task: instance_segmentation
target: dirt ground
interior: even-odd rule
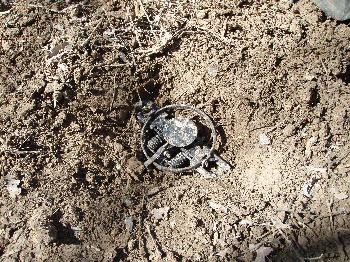
[[[282,1],[225,0],[221,1],[178,0],[92,1],[1,1],[0,14],[0,261],[306,261],[350,261],[350,26],[327,18],[310,0]],[[188,104],[202,110],[212,117],[219,135],[216,151],[233,166],[232,171],[211,179],[205,179],[195,172],[176,174],[144,169],[140,142],[141,126],[135,118],[135,104],[140,100],[151,100],[161,106],[172,104]]]

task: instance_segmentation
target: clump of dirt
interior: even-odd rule
[[[327,261],[347,261],[350,250],[349,224],[350,142],[350,112],[349,72],[350,64],[350,25],[329,19],[310,1],[229,1],[73,1],[54,2],[48,1],[10,1],[0,5],[0,113],[0,178],[1,182],[0,255],[3,261],[50,260],[126,261],[130,260],[205,261],[290,261],[316,259]],[[161,106],[179,103],[192,105],[212,116],[219,134],[218,153],[234,166],[232,171],[212,179],[205,179],[195,172],[176,174],[144,169],[140,142],[141,125],[136,121],[135,106],[141,100],[150,100]],[[20,194],[9,194],[6,184],[9,178],[21,182],[16,185]]]

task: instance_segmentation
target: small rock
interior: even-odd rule
[[[219,237],[219,233],[216,231],[215,233],[214,231],[213,238],[213,245],[216,246],[218,242]]]
[[[126,207],[130,207],[133,203],[133,202],[130,198],[126,197],[123,201],[123,202]]]
[[[126,56],[126,54],[122,52],[119,52],[118,54],[118,58],[119,58],[121,62],[126,63],[128,62]]]
[[[219,213],[227,213],[228,209],[227,211],[227,208],[220,204],[214,203],[216,202],[209,201],[209,206],[214,210]]]
[[[253,222],[252,221],[243,219],[243,221],[242,219],[239,223],[239,225],[253,225]]]
[[[94,182],[95,178],[95,174],[91,172],[87,172],[86,175],[85,179],[86,179],[87,182],[92,183]]]
[[[207,68],[207,73],[208,71],[209,76],[214,77],[216,77],[218,73],[219,68],[218,67],[218,63],[214,62],[210,64],[209,64]]]
[[[122,170],[122,166],[118,160],[115,160],[114,163],[114,169],[117,173],[118,172]]]
[[[312,81],[312,80],[316,79],[316,76],[312,74],[311,74],[308,72],[304,75],[304,79],[308,81]]]
[[[137,181],[139,180],[138,175],[139,175],[143,172],[144,168],[144,167],[143,163],[139,161],[136,157],[130,157],[132,158],[128,159],[126,165],[127,163],[128,172],[131,177]]]
[[[21,182],[20,180],[15,179],[11,178],[8,176],[6,176],[5,179],[6,183],[6,187],[8,191],[11,198],[15,198],[16,196],[21,194],[21,188],[19,186]]]
[[[136,240],[130,239],[132,240],[129,240],[127,244],[128,250],[129,251],[133,250],[136,246]]]
[[[119,153],[123,151],[124,150],[124,146],[121,144],[117,142],[114,142],[113,144],[113,148],[115,152]]]
[[[23,117],[29,114],[30,112],[30,111],[34,110],[35,107],[35,103],[33,99],[31,102],[26,102],[22,103],[17,112],[17,113]]]
[[[58,81],[54,81],[52,82],[48,82],[44,91],[45,94],[52,93],[56,90],[62,89],[61,88],[61,86],[59,82]]]
[[[216,253],[216,256],[218,256],[222,258],[224,258],[229,254],[231,253],[231,248],[226,248]]]
[[[75,7],[77,8],[74,8],[71,12],[71,16],[74,17],[78,17],[82,15],[83,13],[83,9],[81,5],[80,4]]]
[[[47,245],[51,243],[56,241],[58,236],[58,231],[57,229],[52,222],[52,221],[47,213],[48,211],[42,208],[40,208],[35,210],[32,214],[32,215],[28,221],[28,227],[29,225],[31,239],[35,245],[40,245],[42,244]]]
[[[161,207],[163,208],[154,209],[151,211],[151,215],[152,214],[154,219],[158,221],[159,220],[166,219],[168,217],[168,213],[170,209],[170,207]]]
[[[266,261],[266,257],[272,253],[273,251],[274,250],[270,247],[266,247],[263,246],[259,247],[256,251],[257,255],[254,261],[257,262],[264,262]]]
[[[302,31],[302,27],[300,25],[300,21],[297,19],[293,19],[290,24],[290,28],[289,30],[294,33],[296,34],[301,32]]]
[[[348,195],[346,193],[342,192],[341,192],[336,188],[332,187],[330,190],[330,191],[334,196],[335,198],[339,200],[343,200],[348,198]]]
[[[62,127],[65,122],[67,119],[67,113],[63,111],[61,111],[58,115],[53,125],[55,127]]]
[[[3,40],[2,41],[2,47],[4,51],[7,51],[11,49],[11,45],[9,41]]]
[[[148,191],[146,194],[148,196],[152,196],[156,194],[160,191],[160,188],[159,187],[155,187],[149,190]]]
[[[271,139],[264,133],[263,133],[259,135],[259,143],[262,145],[270,145],[271,143]]]
[[[169,224],[171,229],[175,229],[176,225],[176,221],[171,221]]]
[[[34,243],[37,244],[42,244],[47,245],[57,240],[58,231],[56,227],[52,224],[51,223],[47,223],[45,226],[39,227],[33,230],[31,238]]]
[[[311,177],[307,183],[305,183],[302,189],[302,194],[307,197],[310,198],[312,197],[312,190],[315,186],[318,180],[317,178],[313,177]]]
[[[133,221],[132,217],[126,217],[124,221],[126,228],[127,231],[130,232],[132,231],[133,227]]]
[[[318,140],[318,136],[314,136],[312,137],[306,142],[305,149],[305,156],[306,158],[310,158],[312,155],[312,151],[311,149],[313,145],[315,145]]]
[[[201,256],[200,254],[196,253],[191,257],[191,260],[196,261],[202,261]]]
[[[206,10],[202,10],[198,11],[196,15],[198,19],[203,19],[208,18],[208,11]]]
[[[66,41],[65,42],[58,44],[54,45],[51,49],[48,56],[49,60],[51,59],[51,60],[57,56],[63,51],[64,51],[65,48],[70,46],[70,43]]]

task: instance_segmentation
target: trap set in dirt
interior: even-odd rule
[[[170,105],[159,109],[153,104],[149,104],[142,107],[141,111],[138,115],[138,120],[143,124],[142,133],[142,150],[147,159],[145,163],[146,168],[152,164],[157,168],[161,170],[175,172],[183,172],[195,169],[201,174],[208,177],[216,176],[214,173],[228,171],[231,166],[220,157],[214,153],[214,148],[216,140],[216,133],[214,125],[210,118],[203,112],[190,106],[184,105]]]

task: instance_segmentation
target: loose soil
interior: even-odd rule
[[[309,0],[291,1],[73,1],[6,1],[0,4],[0,211],[0,261],[307,261],[311,258],[321,261],[348,261],[350,253],[350,140],[350,26],[328,18]],[[233,166],[232,171],[206,180],[196,172],[176,174],[144,169],[140,142],[141,127],[135,117],[135,105],[141,100],[152,100],[160,106],[172,104],[188,104],[202,110],[212,117],[219,135],[216,151]],[[9,178],[20,181],[15,195],[9,195]]]

